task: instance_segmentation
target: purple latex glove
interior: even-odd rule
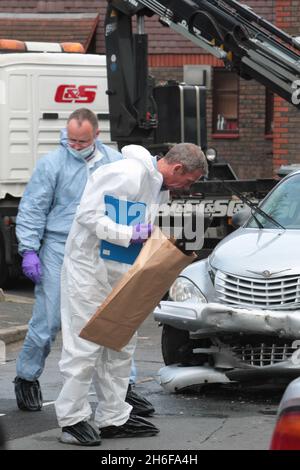
[[[153,230],[153,225],[151,224],[138,224],[133,226],[133,231],[131,241],[132,244],[140,244],[144,242],[148,239],[151,234]]]
[[[37,284],[41,282],[42,273],[42,269],[40,260],[38,256],[35,251],[25,251],[23,254],[22,268],[23,272],[25,275],[27,277],[35,283]]]

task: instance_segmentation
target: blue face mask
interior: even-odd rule
[[[78,157],[84,159],[88,159],[88,157],[91,157],[94,152],[95,148],[95,143],[91,144],[91,145],[80,150],[77,150],[68,145],[68,150],[73,156]]]

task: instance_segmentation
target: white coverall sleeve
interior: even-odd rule
[[[16,233],[19,244],[19,251],[21,254],[25,251],[30,250],[39,251],[45,228],[48,214],[52,204],[55,190],[57,174],[47,158],[43,158],[38,161],[31,178],[27,185],[19,206],[16,222]]]
[[[77,223],[86,227],[95,234],[100,239],[125,247],[129,246],[133,230],[131,226],[116,223],[111,218],[106,215],[106,209],[104,201],[105,194],[118,199],[122,199],[130,201],[139,201],[145,169],[132,162],[126,161],[126,163],[119,161],[96,170],[90,177],[81,200],[80,205],[77,210],[76,219]]]

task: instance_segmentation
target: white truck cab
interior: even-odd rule
[[[110,137],[107,90],[106,64],[106,56],[64,52],[59,45],[43,43],[21,43],[14,41],[18,44],[25,44],[25,49],[31,52],[18,52],[11,49],[0,54],[0,288],[3,284],[9,273],[13,275],[17,265],[17,250],[14,232],[14,218],[17,212],[18,204],[38,158],[57,146],[60,138],[60,130],[64,127],[71,112],[80,107],[86,107],[91,109],[98,115],[101,140],[106,144],[111,144]],[[4,49],[0,39],[0,49]]]

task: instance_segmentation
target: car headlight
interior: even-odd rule
[[[179,302],[184,302],[186,301],[198,303],[207,303],[206,299],[199,289],[197,288],[195,284],[188,279],[183,277],[178,277],[175,281],[170,288],[169,293],[171,300]]]
[[[207,149],[206,153],[206,157],[208,161],[213,162],[217,160],[217,152],[215,148],[210,148],[208,149]]]

